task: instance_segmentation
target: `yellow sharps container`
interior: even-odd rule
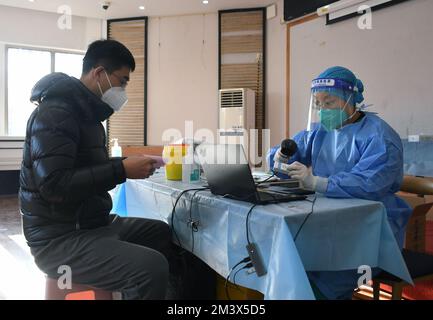
[[[183,144],[172,144],[164,146],[163,153],[163,157],[166,164],[165,166],[166,178],[168,180],[173,180],[182,181],[182,167],[183,157],[186,155],[189,145]]]

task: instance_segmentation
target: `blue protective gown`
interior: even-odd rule
[[[293,138],[298,146],[298,151],[288,162],[297,161],[312,167],[314,175],[328,178],[328,184],[325,196],[335,198],[358,198],[382,202],[386,208],[389,222],[400,248],[403,244],[406,225],[412,210],[406,202],[394,195],[399,190],[403,177],[403,149],[400,137],[387,123],[372,113],[364,112],[365,116],[357,122],[329,132],[317,128],[309,132],[304,130]],[[358,276],[355,272],[348,272],[345,278],[341,272],[314,272],[310,278],[328,298],[344,297],[343,289],[352,288]],[[269,165],[273,168],[273,157],[280,146],[276,146],[269,151],[267,157]]]

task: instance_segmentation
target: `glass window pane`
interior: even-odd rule
[[[55,53],[55,72],[62,72],[67,74],[76,78],[81,78],[82,66],[84,55],[80,54],[59,53]]]
[[[8,133],[9,136],[25,136],[25,131],[28,118],[36,106],[29,101],[32,88],[36,82],[46,75],[50,73],[51,69],[51,52],[34,50],[9,48],[8,47],[7,54],[8,63],[7,68],[7,101]]]

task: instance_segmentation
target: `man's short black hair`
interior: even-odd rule
[[[113,40],[97,40],[89,45],[88,49],[83,60],[83,65],[82,74],[87,74],[93,67],[103,66],[109,74],[123,67],[129,67],[131,71],[135,71],[135,59],[129,50],[120,42]]]

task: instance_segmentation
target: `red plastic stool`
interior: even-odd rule
[[[88,286],[73,283],[71,289],[60,289],[57,283],[57,279],[47,278],[46,277],[45,300],[113,300],[113,296],[112,292],[107,291],[93,288]]]

